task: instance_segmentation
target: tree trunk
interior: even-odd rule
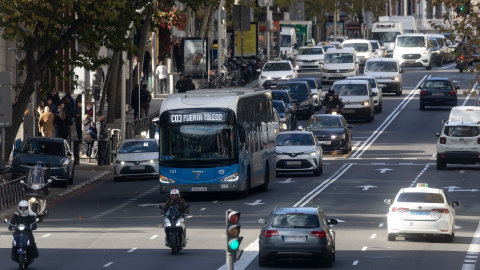
[[[198,37],[202,37],[204,34],[206,38],[209,35],[205,35],[205,34],[211,13],[211,5],[208,5],[205,11],[204,15],[202,19],[201,25],[197,35]]]
[[[102,91],[102,95],[100,103],[99,110],[98,110],[100,115],[103,115],[104,108],[107,94],[111,88],[110,85],[112,80],[113,74],[113,72],[115,68],[115,63],[112,63],[108,68],[107,75],[105,80],[104,87]],[[115,52],[113,56],[112,57],[113,61],[117,56],[115,55],[122,52]]]
[[[117,80],[113,80],[113,84],[115,84],[116,93],[114,94],[116,98],[115,99],[116,102],[114,108],[115,106],[115,118],[120,120],[121,116],[121,112],[122,106],[125,106],[125,104],[122,104],[122,80],[124,79],[122,76],[122,67],[121,69],[122,63],[122,54],[117,58],[119,59],[116,71],[113,71],[117,73]],[[120,106],[116,105],[119,104]]]
[[[138,58],[137,64],[137,68],[140,68],[140,72],[142,72],[143,65],[144,61],[145,51],[146,42],[148,33],[150,29],[150,24],[152,17],[154,9],[153,5],[148,5],[147,9],[145,11],[144,23],[142,24],[141,31],[141,36],[139,46],[139,50],[140,52]]]
[[[109,104],[107,112],[107,123],[114,123],[115,114],[116,94],[117,88],[116,82],[119,78],[118,77],[118,70],[120,66],[121,58],[121,52],[115,52],[113,58],[114,68],[112,71],[112,78],[109,84]]]

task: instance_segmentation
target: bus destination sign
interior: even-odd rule
[[[201,113],[174,113],[170,114],[170,119],[169,119],[171,123],[185,123],[206,122],[222,122],[226,121],[226,118],[224,113],[214,112],[203,112]]]

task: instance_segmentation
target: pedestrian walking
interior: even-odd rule
[[[157,78],[159,82],[159,86],[158,86],[161,93],[166,93],[167,91],[167,69],[166,65],[164,65],[163,61],[159,61],[156,71]]]
[[[55,130],[54,123],[55,119],[55,115],[49,111],[49,107],[45,105],[44,112],[40,115],[38,125],[39,130],[42,134],[43,137],[53,137],[53,134]]]
[[[92,153],[92,150],[94,142],[93,140],[97,138],[96,128],[92,120],[88,114],[85,114],[82,125],[83,131],[83,139],[86,143],[86,156],[90,158]]]
[[[174,52],[174,56],[176,64],[177,72],[183,72],[183,47],[180,41],[177,40],[173,48]]]
[[[93,90],[93,93],[95,100],[99,100],[100,98],[100,93],[102,85],[102,83],[105,79],[105,76],[102,68],[100,67],[98,68],[97,68],[93,77],[93,82],[92,86]]]
[[[97,139],[99,139],[94,142],[92,153],[94,157],[105,157],[105,152],[99,153],[99,141],[100,139],[102,144],[106,143],[103,140],[107,138],[105,119],[105,117],[103,116],[99,116],[97,121],[95,125],[96,127],[97,135]],[[102,147],[103,151],[106,151],[106,147]]]
[[[151,59],[151,55],[149,51],[147,50],[145,50],[144,56],[143,67],[142,65],[143,76],[142,81],[146,83],[148,82],[149,72]]]
[[[77,139],[80,140],[82,139],[82,102],[80,101],[76,101],[75,108],[74,116],[75,120],[75,124],[77,135]]]
[[[134,120],[138,119],[139,103],[139,87],[137,83],[134,88],[132,92],[131,101],[130,105],[134,110]]]
[[[180,77],[178,81],[177,82],[175,87],[178,93],[183,93],[184,89],[185,79],[184,81],[184,76],[181,72],[179,75]]]
[[[151,98],[151,94],[150,93],[147,89],[147,85],[145,83],[142,87],[141,92],[140,90],[141,111],[140,113],[142,118],[150,116],[149,115],[149,111]]]
[[[72,117],[70,110],[70,106],[68,98],[63,97],[65,98],[62,99],[62,103],[58,106],[56,115],[55,120],[58,130],[58,136],[66,140],[70,134],[70,126],[73,124]]]

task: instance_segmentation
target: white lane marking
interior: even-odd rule
[[[203,211],[207,209],[208,208],[201,208],[200,211]]]
[[[366,251],[368,247],[366,246],[365,245],[362,249],[362,251]]]
[[[133,248],[128,251],[130,253],[136,250],[138,248]]]
[[[154,235],[148,239],[152,240],[158,237],[158,235]]]
[[[466,258],[471,259],[478,259],[478,256],[471,255],[467,255]]]
[[[256,257],[258,254],[258,237],[255,241],[250,244],[244,249],[240,260],[234,263],[234,269],[246,269],[249,265]],[[219,268],[217,269],[219,270],[227,270],[227,266],[226,264]]]
[[[478,256],[480,253],[480,222],[475,233],[472,239],[471,243],[467,252],[466,258],[468,258],[468,256]],[[475,269],[476,260],[472,262],[474,263],[464,263],[461,270],[471,270]],[[465,260],[464,262],[471,261],[469,260]]]
[[[460,170],[459,174],[460,173],[461,174],[465,173],[465,170]]]
[[[371,165],[384,165],[387,163],[371,163]]]
[[[423,174],[428,168],[430,165],[427,164],[422,171],[418,174],[414,180],[410,185],[410,187],[414,187],[415,186],[417,182]]]
[[[107,267],[108,267],[114,263],[112,262],[110,262],[108,263],[103,266],[104,268]]]
[[[452,63],[454,64],[451,64],[438,68],[440,70],[448,69],[453,67],[456,66],[456,63]]]
[[[395,109],[385,120],[372,134],[362,145],[359,150],[355,150],[355,151],[349,158],[351,159],[360,158],[363,154],[370,146],[383,132],[393,121],[398,115],[414,97],[418,93],[418,88],[423,81],[431,75],[425,75],[419,82],[414,89],[417,89],[409,93],[406,98],[402,100],[402,101]]]
[[[465,106],[468,100],[471,96],[472,91],[474,92],[478,83],[479,82],[476,82],[469,91],[469,93],[467,97],[465,99],[462,105],[463,106]]]
[[[41,237],[45,238],[51,235],[52,234],[47,234]]]
[[[384,226],[384,223],[380,223],[379,226],[380,228]]]
[[[214,201],[214,202],[211,203],[214,204],[218,203],[218,201]]]
[[[355,261],[351,264],[353,265],[357,265],[359,262],[360,261]]]
[[[373,235],[369,238],[373,239],[378,235],[376,234],[371,234]]]
[[[476,260],[464,260],[464,263],[476,263]]]

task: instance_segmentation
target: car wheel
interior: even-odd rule
[[[425,104],[420,103],[420,110],[425,110]]]
[[[322,260],[321,259],[320,264],[322,264],[327,268],[331,268],[333,265],[333,252],[331,252],[329,256],[329,257],[324,260]]]
[[[375,112],[377,113],[381,113],[383,109],[383,105],[381,101],[378,106],[375,108]]]
[[[396,96],[398,96],[402,95],[402,90],[403,90],[401,85],[398,85],[398,86],[396,94],[395,92]]]
[[[74,179],[74,167],[72,170],[72,174],[70,176],[68,180],[68,183],[69,185],[73,185]]]
[[[437,159],[436,166],[437,170],[444,170],[446,169],[446,165],[447,165],[446,161],[445,161],[439,157],[438,158],[438,153],[437,155]]]
[[[396,239],[396,235],[392,233],[389,233],[388,236],[388,241],[395,241]]]
[[[260,267],[264,267],[268,266],[269,262],[268,258],[263,257],[259,255],[259,260],[258,262]]]
[[[453,242],[454,236],[454,231],[452,231],[452,234],[446,236],[445,238],[445,242],[449,243]]]
[[[367,117],[365,120],[367,123],[371,123],[374,119],[374,114],[371,112],[372,113],[368,116]]]
[[[319,163],[318,162],[317,167],[314,171],[314,176],[320,176],[322,172],[322,163]]]

